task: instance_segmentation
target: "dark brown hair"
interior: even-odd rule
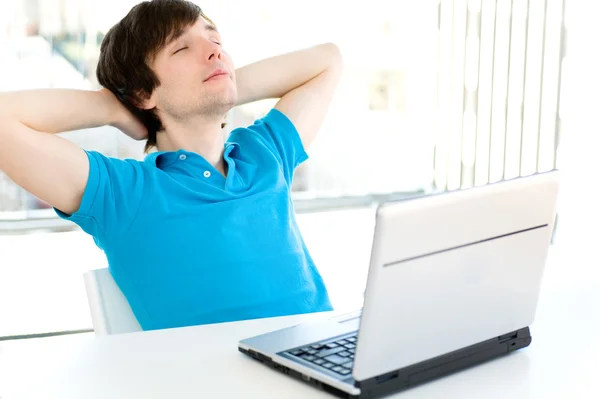
[[[165,45],[183,34],[186,28],[192,25],[201,17],[209,23],[214,24],[202,11],[200,7],[190,1],[180,0],[151,0],[135,5],[122,20],[110,29],[102,41],[97,69],[97,79],[100,84],[111,91],[129,111],[143,123],[148,131],[148,138],[145,149],[147,153],[156,143],[157,132],[164,129],[155,109],[145,110],[137,106],[150,97],[154,89],[160,85],[160,80],[148,64]]]

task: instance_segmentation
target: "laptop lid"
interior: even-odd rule
[[[353,372],[354,379],[360,381],[417,363],[530,325],[533,321],[545,262],[554,224],[559,172],[554,171],[474,188],[385,204],[378,207],[373,247]]]

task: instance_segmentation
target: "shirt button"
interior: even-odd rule
[[[211,176],[210,170],[209,172],[208,170],[204,172],[204,177],[208,178],[209,177]]]
[[[180,160],[184,160],[186,159],[186,155],[185,154],[181,154],[179,157]]]

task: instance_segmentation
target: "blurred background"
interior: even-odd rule
[[[574,0],[373,0],[367,3],[332,0],[306,0],[296,5],[276,0],[195,0],[220,29],[224,45],[238,67],[271,56],[325,42],[336,42],[345,57],[345,70],[339,88],[308,160],[297,170],[292,188],[300,225],[308,245],[332,293],[333,304],[354,305],[350,294],[363,290],[372,236],[374,208],[382,201],[472,187],[559,168],[565,172],[555,240],[581,245],[591,239],[570,234],[597,221],[595,182],[598,169],[597,68],[593,38],[600,36],[592,18],[600,9],[594,3]],[[89,331],[91,324],[81,274],[87,270],[106,266],[106,260],[91,238],[72,224],[58,219],[48,205],[27,193],[0,172],[0,338],[71,331]],[[0,91],[46,88],[98,89],[96,66],[103,36],[138,0],[15,0],[0,2]],[[98,150],[108,156],[143,159],[144,142],[135,142],[110,126],[62,134],[84,148]],[[264,100],[231,110],[226,135],[235,127],[247,125],[268,112],[276,100]],[[342,269],[347,284],[335,284]]]

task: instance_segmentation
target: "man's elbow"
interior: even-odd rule
[[[322,45],[326,48],[328,56],[329,62],[329,68],[340,70],[342,70],[344,62],[342,53],[338,45],[332,42],[329,42]]]

